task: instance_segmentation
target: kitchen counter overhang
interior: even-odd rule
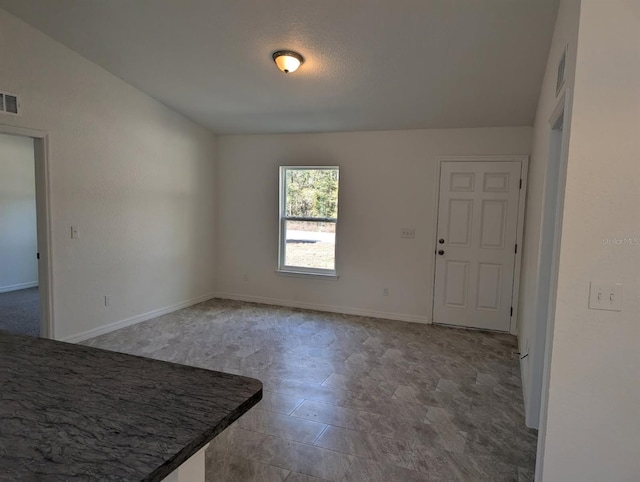
[[[170,475],[192,456],[198,453],[215,437],[262,398],[261,381],[245,377],[72,344],[8,333],[0,331],[0,480],[124,480],[159,481]]]

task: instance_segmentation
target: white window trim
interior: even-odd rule
[[[338,274],[326,273],[308,272],[304,271],[286,270],[277,269],[276,273],[281,276],[299,278],[313,278],[325,280],[338,280],[339,278]]]
[[[338,265],[337,260],[338,257],[337,238],[339,216],[335,223],[335,232],[336,236],[335,241],[334,264],[335,269],[331,270],[315,268],[309,268],[285,265],[284,255],[286,247],[285,230],[286,215],[285,211],[286,207],[285,171],[295,169],[302,170],[323,169],[327,170],[331,169],[335,169],[339,171],[339,166],[280,166],[279,175],[279,232],[278,255],[278,268],[276,272],[281,275],[304,278],[331,279],[337,280],[339,277],[337,273],[337,269]]]

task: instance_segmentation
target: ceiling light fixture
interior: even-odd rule
[[[273,53],[272,56],[273,59],[279,69],[286,74],[291,73],[296,71],[303,62],[304,64],[304,58],[299,54],[297,52],[285,50],[281,50]]]

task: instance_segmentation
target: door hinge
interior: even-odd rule
[[[519,189],[522,189],[522,185],[523,181],[524,180],[520,179],[519,184]]]
[[[38,261],[40,258],[40,254],[38,251],[37,256]]]
[[[517,254],[518,250],[518,246],[516,243],[515,248],[515,254]]]
[[[513,307],[511,307],[510,310],[510,315],[512,318],[513,314]]]

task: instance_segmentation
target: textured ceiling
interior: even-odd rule
[[[559,1],[555,0],[107,0],[0,0],[0,6],[121,78],[218,133],[264,133],[532,125]],[[307,59],[295,74],[283,75],[274,65],[270,53],[279,49],[295,49]]]

